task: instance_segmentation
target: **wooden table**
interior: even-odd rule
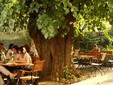
[[[90,55],[80,55],[80,58],[94,58],[96,56]]]
[[[6,63],[0,62],[0,65],[3,66],[11,68],[14,67],[14,68],[18,67],[16,68],[21,67],[23,67],[24,70],[24,66],[32,66],[30,67],[34,66],[34,64],[24,63],[20,62],[22,63],[14,63],[16,62],[12,63]],[[18,85],[18,83],[20,79],[19,77],[15,78],[16,80],[17,78],[17,81],[16,85]],[[18,70],[20,70],[19,68]]]
[[[23,63],[4,63],[0,62],[0,65],[3,66],[15,67],[18,66],[33,66],[35,64]]]

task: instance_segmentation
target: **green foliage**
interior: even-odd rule
[[[39,7],[40,9],[40,4],[36,3],[37,2],[32,2],[30,5],[29,12],[31,13],[35,12],[34,11],[38,13]]]
[[[81,50],[85,52],[87,52],[91,51],[94,44],[97,44],[101,50],[113,50],[113,45],[112,47],[113,43],[113,40],[112,42],[113,39],[112,40],[113,37],[113,30],[112,32],[113,29],[109,30],[106,31],[105,29],[104,32],[90,32],[92,33],[88,32],[84,32],[86,33],[83,35],[78,35],[80,36],[75,38],[75,42],[74,45],[75,49],[79,48]]]
[[[28,25],[30,16],[33,14],[36,18],[37,20],[35,24],[36,24],[38,28],[46,38],[51,38],[58,34],[59,29],[63,28],[63,29],[67,28],[67,23],[72,23],[75,29],[74,34],[75,32],[75,36],[77,36],[80,34],[82,34],[87,31],[87,32],[100,31],[108,29],[108,28],[105,24],[105,23],[103,24],[104,21],[111,23],[109,24],[113,24],[113,11],[111,10],[113,7],[113,1],[111,0],[72,0],[74,1],[68,0],[43,0],[42,2],[38,2],[38,0],[28,1],[30,0],[4,0],[0,0],[0,29],[2,32],[5,28],[5,30],[10,29],[14,31],[15,31],[19,28],[24,29],[26,29]],[[74,18],[76,18],[76,21],[67,21],[69,20],[66,16],[71,13]],[[63,34],[67,34],[68,31],[67,31]],[[109,36],[108,33],[107,36]]]
[[[38,20],[37,18],[37,23],[36,23],[38,27],[38,29],[40,29],[42,33],[45,37],[45,38],[49,38],[54,37],[57,33],[57,29],[59,28],[58,24],[59,25],[57,21],[56,20],[52,20],[52,18],[45,14],[41,15],[40,14]]]
[[[87,52],[91,50],[93,45],[95,44],[99,44],[100,38],[95,32],[89,33],[85,32],[84,36],[78,37],[81,39],[77,42],[79,42],[78,45],[79,43],[79,47],[82,51],[83,50]]]
[[[5,2],[2,1],[1,4],[2,8],[0,10],[1,10],[0,21],[0,25],[1,31],[11,29],[15,31],[16,29],[14,28],[18,27],[22,28],[26,27],[26,24],[28,19],[28,15],[25,10],[26,10],[25,1],[10,0],[5,0]]]
[[[42,4],[44,5],[44,10],[41,11],[44,11],[40,14],[38,16],[36,25],[38,26],[38,29],[40,29],[42,33],[45,37],[45,38],[49,38],[49,39],[53,37],[58,33],[58,29],[61,28],[65,28],[66,26],[67,20],[65,19],[65,15],[69,13],[69,9],[71,8],[68,8],[73,6],[71,5],[70,6],[71,2],[70,4],[69,0],[65,0],[61,1],[56,1],[53,3],[54,2],[46,3]],[[47,8],[50,9],[48,13],[48,10],[45,14],[45,9],[47,9],[46,5],[47,6],[48,4],[51,8]],[[51,6],[53,7],[50,6],[52,3],[56,5],[55,6]],[[67,34],[66,33],[65,31],[63,35]],[[73,7],[73,11],[75,8]]]
[[[65,66],[63,71],[64,75],[64,78],[67,79],[74,79],[75,77],[71,72],[71,71],[68,67],[67,65],[66,68]]]
[[[108,20],[109,12],[109,10],[107,0],[102,1],[100,0],[93,0],[95,1],[91,0],[81,1],[83,0],[76,2],[74,3],[77,4],[81,4],[78,6],[82,7],[79,9],[78,16],[76,19],[77,20],[75,25],[74,25],[76,29],[78,29],[82,31],[82,33],[85,29],[86,30],[90,32],[95,31],[95,28],[97,28],[97,30],[101,30],[99,29],[103,30],[102,22],[106,20]]]
[[[113,46],[107,45],[106,47],[101,50],[108,51],[113,51]]]

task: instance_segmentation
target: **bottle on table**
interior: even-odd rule
[[[9,63],[14,63],[15,62],[14,59],[14,52],[11,52],[11,57],[8,62]]]
[[[14,60],[14,52],[12,52],[12,58],[11,58],[13,62]]]
[[[2,52],[1,57],[1,61],[2,59],[3,63],[6,63],[6,56],[4,52]]]

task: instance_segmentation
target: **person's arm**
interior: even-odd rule
[[[31,63],[30,57],[31,58],[29,54],[27,52],[24,57],[25,57],[25,61],[28,63]]]
[[[10,48],[6,54],[6,58],[9,59],[11,58],[11,54],[12,50],[11,52]]]
[[[19,60],[20,55],[18,54],[16,55],[15,55],[14,59],[15,57],[15,61]]]

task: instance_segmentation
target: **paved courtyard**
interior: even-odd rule
[[[102,75],[98,75],[98,73],[96,77],[92,77],[88,79],[81,81],[77,83],[71,84],[72,85],[113,85],[113,70],[111,69],[112,70],[108,70],[107,69],[106,74]]]
[[[75,83],[71,84],[68,84],[69,85],[113,85],[113,70],[112,69],[105,72],[107,73],[103,75],[98,74],[100,75],[96,74],[98,75],[96,77],[92,77],[88,79]],[[56,82],[50,81],[46,81],[44,82],[39,82],[39,85],[64,85],[64,84]],[[66,85],[67,85],[67,84],[66,84]]]
[[[113,85],[113,79],[109,79],[111,80],[107,80],[103,82],[96,84],[99,85]]]

